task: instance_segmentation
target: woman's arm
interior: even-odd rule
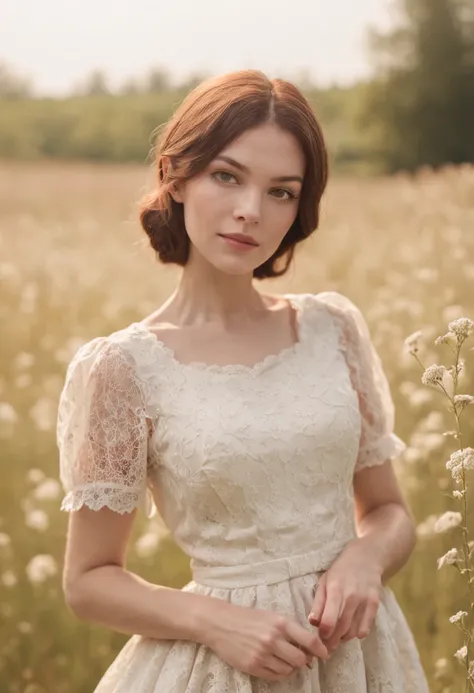
[[[189,640],[205,644],[209,632],[212,628],[212,613],[218,614],[219,600],[215,598],[186,592],[149,583],[137,575],[126,570],[125,566],[126,550],[136,512],[120,514],[107,508],[96,511],[84,507],[70,514],[63,579],[63,587],[67,604],[78,618],[105,626],[111,629],[128,634],[138,634],[157,639],[172,639]]]
[[[415,524],[401,491],[391,462],[387,461],[383,464],[364,468],[354,475],[354,492],[357,530],[359,538],[357,544],[373,558],[379,567],[383,582],[387,581],[405,565],[416,544]]]

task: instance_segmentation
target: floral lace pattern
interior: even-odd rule
[[[84,505],[96,510],[104,506],[126,513],[139,506],[149,517],[157,508],[180,547],[190,556],[193,580],[183,588],[246,606],[275,609],[311,629],[306,620],[318,579],[355,535],[353,477],[360,469],[385,462],[404,451],[404,444],[394,433],[394,409],[387,380],[361,312],[345,297],[335,292],[287,296],[298,312],[299,338],[298,343],[251,366],[181,363],[144,323],[136,323],[107,337],[96,338],[79,349],[68,368],[58,414],[58,444],[60,452],[60,475],[66,494],[61,508],[73,511]],[[386,587],[373,631],[365,641],[352,641],[340,647],[327,663],[299,672],[281,684],[257,680],[229,667],[207,648],[192,642],[160,642],[136,636],[130,639],[96,689],[98,693],[154,693],[160,689],[175,693],[252,693],[301,691],[305,693],[422,693],[428,690],[411,633],[391,591]]]
[[[77,510],[84,504],[95,511],[106,506],[117,512],[129,512],[139,505],[149,515],[151,508],[146,482],[149,426],[144,392],[134,372],[134,362],[118,344],[103,338],[97,338],[80,348],[68,368],[65,385],[60,400],[57,425],[57,437],[60,454],[61,478],[64,486],[68,491],[62,503],[62,509]]]

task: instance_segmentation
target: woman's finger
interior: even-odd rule
[[[357,608],[353,617],[352,622],[348,631],[341,636],[341,642],[347,642],[352,639],[356,638],[359,631],[361,622],[364,614],[366,610],[366,602],[360,604]]]
[[[334,632],[341,612],[343,603],[342,602],[343,598],[340,589],[334,587],[331,589],[326,588],[326,603],[320,620],[320,624],[319,628],[321,636],[326,640],[329,640]]]
[[[342,603],[341,610],[336,626],[332,634],[328,639],[328,645],[331,649],[338,645],[344,636],[352,627],[355,615],[360,605],[360,602],[353,600],[349,600]]]
[[[311,611],[308,617],[309,622],[313,625],[318,626],[320,622],[323,611],[325,606],[327,594],[326,593],[326,577],[327,573],[324,573],[320,579],[316,589],[315,597]]]
[[[361,639],[365,638],[369,634],[372,627],[378,611],[379,604],[378,600],[372,599],[367,603],[365,611],[362,617],[357,635],[358,638]]]

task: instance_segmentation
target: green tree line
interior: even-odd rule
[[[386,33],[371,31],[369,36],[374,70],[370,80],[348,87],[319,88],[304,78],[300,84],[325,129],[333,165],[342,171],[382,171],[413,170],[423,165],[437,167],[449,163],[474,162],[474,0],[396,0],[393,5],[397,13],[391,30]],[[193,75],[180,84],[174,84],[167,70],[156,68],[140,79],[129,79],[116,89],[112,89],[105,74],[100,71],[93,72],[66,97],[59,99],[35,97],[33,86],[6,66],[0,66],[0,159],[80,159],[117,162],[146,162],[153,143],[153,133],[167,119],[189,90],[207,75]]]
[[[26,95],[0,96],[0,158],[26,160],[51,159],[104,161],[121,163],[146,161],[153,145],[155,132],[169,117],[198,78],[187,84],[176,86],[154,84],[153,88],[128,84],[128,88],[113,92],[107,88],[104,77],[97,72],[88,83],[88,91],[61,98],[36,98]],[[362,166],[363,160],[358,151],[356,133],[352,127],[349,112],[355,102],[358,87],[346,88],[334,87],[322,90],[307,84],[303,88],[325,128],[333,159],[340,168],[355,166],[358,155]]]

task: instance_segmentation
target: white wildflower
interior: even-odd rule
[[[456,340],[455,335],[451,333],[447,333],[447,334],[440,336],[435,340],[434,345],[439,346],[445,344],[449,344],[451,340]]]
[[[459,318],[459,319],[452,321],[448,326],[449,331],[455,335],[459,343],[463,341],[472,334],[474,333],[474,321],[467,318]]]
[[[459,409],[459,413],[462,413],[467,406],[474,403],[474,397],[470,395],[466,394],[460,394],[454,396],[454,402],[455,406]]]
[[[437,519],[437,515],[430,515],[421,523],[417,526],[416,531],[417,537],[423,539],[427,539],[435,537],[435,526]]]
[[[457,548],[452,548],[454,549],[449,550],[445,555],[438,559],[438,569],[440,569],[445,565],[455,565],[458,560],[458,552]]]
[[[423,406],[432,402],[432,396],[430,392],[421,388],[416,390],[410,395],[409,400],[410,405],[414,408],[419,408]]]
[[[462,516],[460,512],[447,511],[441,516],[437,520],[434,527],[435,533],[444,533],[457,526],[462,523]]]
[[[39,469],[35,468],[30,468],[27,474],[27,478],[28,482],[35,484],[37,484],[41,482],[45,479],[45,475],[43,471]]]
[[[6,547],[10,545],[11,541],[10,537],[6,534],[4,533],[0,533],[0,549]]]
[[[38,399],[30,410],[30,416],[35,423],[37,429],[41,431],[53,431],[56,421],[57,408],[55,403],[52,398],[43,396]]]
[[[405,339],[404,343],[409,353],[417,353],[419,349],[419,342],[423,335],[422,331],[418,330]]]
[[[413,447],[407,447],[404,453],[404,461],[408,464],[415,464],[423,460],[426,456],[423,451]]]
[[[0,421],[9,424],[15,424],[18,420],[18,416],[15,410],[11,404],[7,402],[0,402]]]
[[[30,511],[26,513],[25,522],[26,526],[32,529],[42,532],[49,528],[49,519],[47,515],[43,510],[36,509]]]
[[[61,492],[60,485],[58,481],[52,478],[48,478],[43,481],[35,490],[33,494],[36,499],[41,500],[49,500],[58,498]]]
[[[446,469],[451,471],[452,477],[457,483],[461,483],[463,470],[465,471],[474,469],[474,449],[470,447],[460,450],[454,451],[446,463]]]
[[[434,431],[438,431],[442,428],[444,428],[445,422],[445,418],[441,412],[437,411],[431,411],[425,418],[421,420],[418,427],[420,430],[432,432]]]
[[[432,366],[428,367],[425,371],[422,376],[422,384],[429,386],[437,386],[442,382],[444,374],[446,373],[446,368],[442,365],[433,364]]]
[[[18,581],[16,577],[16,576],[12,570],[7,570],[2,574],[0,578],[0,582],[6,587],[8,588],[16,586],[16,585]]]
[[[459,611],[454,615],[449,618],[450,623],[454,624],[457,623],[462,620],[463,617],[468,616],[468,613],[465,611]]]
[[[463,645],[454,655],[454,657],[458,659],[460,662],[464,662],[466,660],[467,654],[467,647]]]
[[[465,491],[464,490],[460,491],[459,490],[455,490],[454,492],[453,490],[453,497],[456,499],[461,499],[464,497],[465,493]]]
[[[4,439],[8,439],[13,437],[16,425],[18,421],[18,416],[13,406],[7,402],[0,402],[0,438]],[[3,391],[3,382],[1,388]]]
[[[16,369],[21,371],[30,368],[35,362],[35,357],[32,353],[26,352],[19,352],[13,360],[13,365]]]
[[[441,679],[445,677],[449,674],[449,668],[450,670],[449,663],[447,658],[439,658],[435,663],[435,679],[437,680]]]
[[[49,577],[55,576],[57,572],[57,565],[55,560],[51,555],[43,554],[38,554],[30,560],[25,569],[28,579],[33,583],[42,583]]]
[[[455,404],[456,403],[460,403],[464,402],[467,404],[474,404],[474,396],[466,394],[459,394],[454,397]]]

